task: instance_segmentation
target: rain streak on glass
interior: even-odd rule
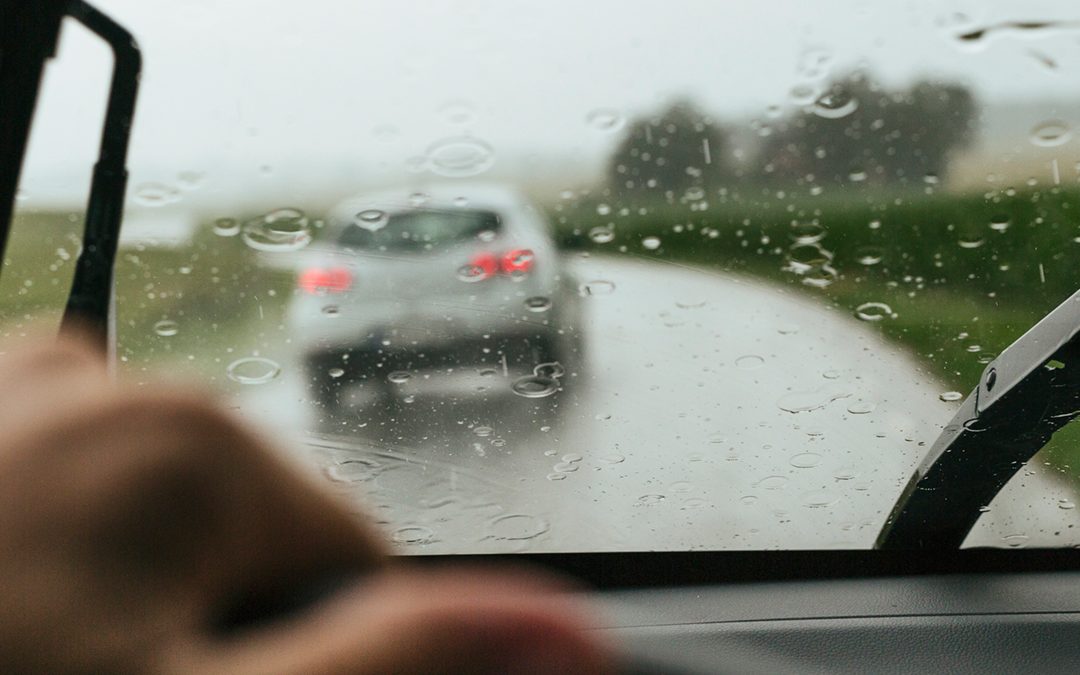
[[[601,296],[613,294],[616,285],[612,282],[604,280],[596,280],[581,284],[579,288],[579,294],[586,297],[593,296]]]

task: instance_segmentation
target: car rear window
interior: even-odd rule
[[[389,213],[379,209],[365,209],[356,214],[353,221],[346,225],[337,239],[337,244],[343,248],[354,249],[406,252],[434,251],[479,237],[489,238],[495,235],[501,229],[501,220],[495,212],[478,210],[460,210],[456,211],[428,209]]]

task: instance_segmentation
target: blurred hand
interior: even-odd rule
[[[602,672],[609,663],[602,648],[584,633],[588,622],[556,583],[520,573],[472,570],[410,571],[387,562],[385,546],[337,503],[274,457],[260,440],[197,395],[148,388],[125,389],[110,382],[100,359],[76,341],[15,349],[0,357],[0,642],[0,672],[99,673],[213,673],[218,674]],[[216,628],[239,603],[324,578],[356,578],[361,582],[285,619],[226,634]]]

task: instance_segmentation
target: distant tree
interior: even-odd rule
[[[905,91],[887,91],[859,74],[853,74],[830,83],[814,103],[779,124],[763,145],[758,162],[762,178],[778,182],[804,182],[818,184],[860,182],[872,184],[923,184],[925,180],[936,180],[945,172],[952,155],[972,142],[976,103],[969,90],[959,85],[920,81]]]
[[[654,196],[670,200],[683,198],[688,194],[708,194],[732,178],[733,172],[730,161],[728,132],[716,124],[686,98],[674,102],[658,115],[633,121],[611,159],[608,173],[609,187],[615,195],[634,201]]]

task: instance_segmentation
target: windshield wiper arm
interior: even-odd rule
[[[131,34],[106,16],[81,0],[74,0],[69,7],[69,14],[110,45],[114,55],[114,67],[98,161],[95,165],[87,211],[82,251],[77,262],[74,279],[61,326],[62,331],[70,328],[73,323],[83,326],[88,324],[103,351],[110,345],[110,309],[112,296],[113,274],[119,239],[128,176],[126,161],[141,71],[141,53]]]
[[[12,2],[0,8],[5,27],[0,32],[0,110],[8,127],[0,136],[0,259],[3,254],[9,232],[15,194],[45,60],[54,55],[62,15],[71,16],[110,45],[114,56],[114,65],[99,157],[94,169],[87,211],[82,247],[60,330],[70,330],[73,324],[82,329],[90,328],[98,346],[104,351],[110,344],[110,316],[113,275],[127,184],[126,160],[141,70],[141,53],[131,34],[108,17],[82,0],[55,1],[49,2]]]
[[[958,549],[980,516],[981,510],[1058,430],[1080,414],[1080,290],[1037,323],[985,368],[979,383],[933,445],[929,453],[915,471],[878,537],[877,549]]]

